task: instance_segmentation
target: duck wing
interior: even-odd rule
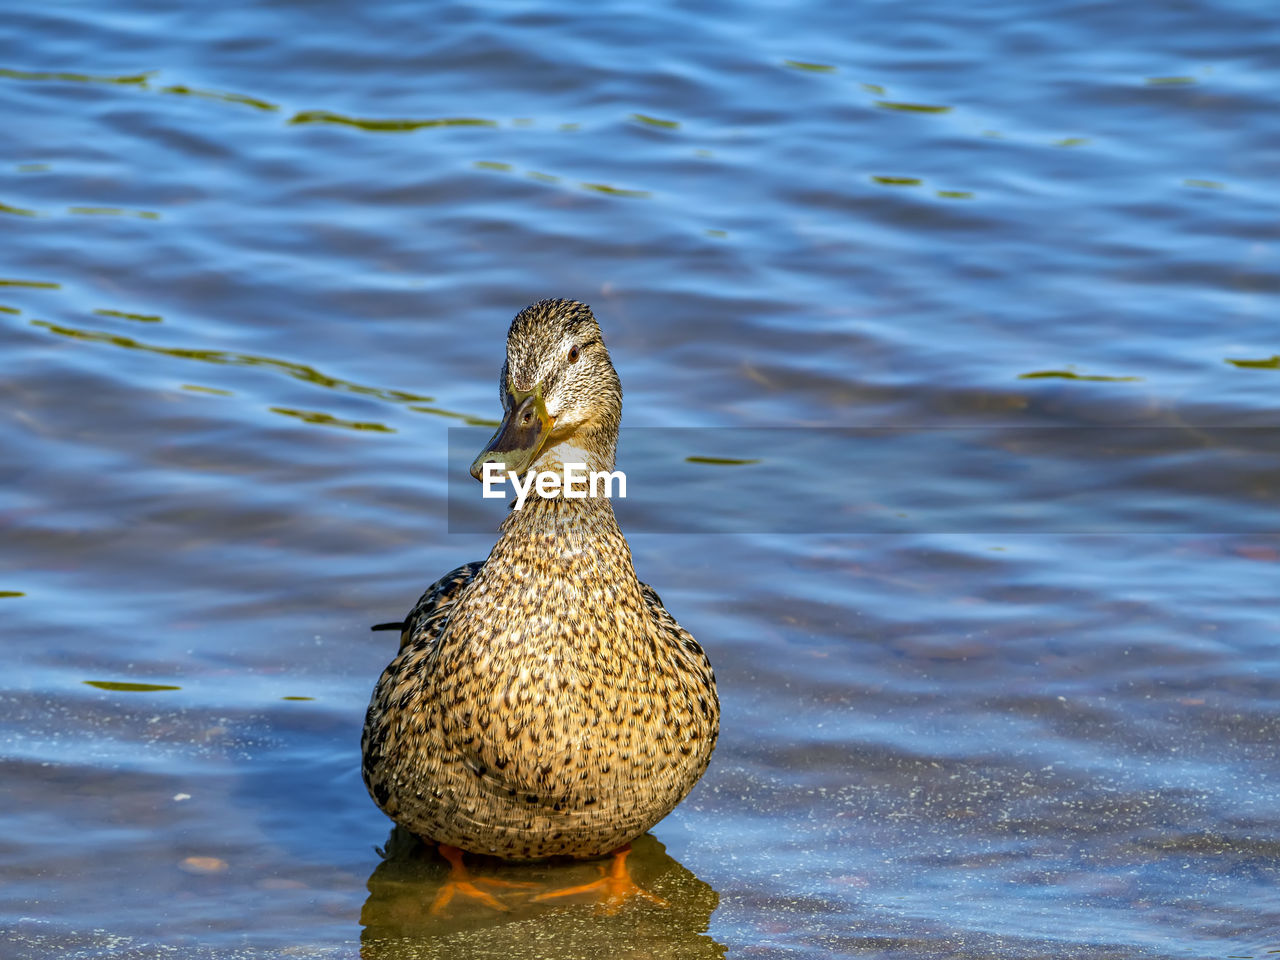
[[[412,692],[414,679],[426,663],[434,646],[444,631],[455,603],[465,587],[472,581],[484,565],[484,560],[457,567],[427,588],[402,623],[377,625],[374,629],[398,628],[402,631],[399,651],[376,684],[367,712],[362,739],[362,776],[376,803],[394,819],[397,806],[392,800],[387,778],[394,773],[387,765],[395,751],[407,705],[406,699]],[[406,650],[412,644],[414,649]]]
[[[471,582],[484,566],[485,561],[474,561],[460,566],[450,572],[427,588],[400,626],[401,632],[400,650],[411,642],[424,641],[430,643],[438,639],[463,588]]]

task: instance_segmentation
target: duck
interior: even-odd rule
[[[537,483],[519,508],[513,500],[487,560],[462,564],[429,586],[401,623],[400,648],[375,685],[362,730],[362,776],[374,803],[396,824],[440,850],[453,872],[432,907],[434,913],[456,895],[469,896],[500,910],[506,906],[466,869],[464,853],[512,861],[613,858],[596,883],[537,896],[550,899],[592,889],[610,906],[637,897],[660,901],[631,883],[624,863],[632,841],[649,831],[682,801],[706,771],[719,736],[720,708],[714,671],[704,649],[668,612],[656,591],[638,578],[629,546],[607,495],[566,496],[563,488]],[[563,474],[566,464],[609,475],[614,471],[623,391],[592,308],[575,300],[548,298],[518,311],[510,325],[498,387],[503,410],[502,422],[470,467],[476,480],[493,471],[529,483],[529,472]]]

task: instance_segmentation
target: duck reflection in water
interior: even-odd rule
[[[629,899],[624,909],[611,911],[590,894],[542,899],[538,896],[594,881],[611,866],[609,859],[590,861],[564,859],[529,863],[515,863],[469,855],[466,868],[472,876],[503,881],[503,910],[496,910],[471,897],[453,898],[445,908],[434,913],[425,908],[436,900],[452,872],[447,859],[400,827],[394,827],[388,839],[383,860],[368,879],[369,896],[361,912],[363,960],[488,957],[521,958],[574,957],[723,958],[726,947],[705,934],[719,898],[714,890],[667,854],[661,842],[646,834],[633,842],[628,864],[635,881],[664,904],[638,898]]]

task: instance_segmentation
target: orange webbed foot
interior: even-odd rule
[[[669,907],[669,902],[636,884],[629,874],[625,859],[631,851],[630,843],[614,852],[611,867],[601,866],[601,877],[596,881],[534,896],[533,901],[543,901],[582,894],[596,894],[596,911],[608,914],[616,914],[627,901],[640,897],[660,907]]]
[[[463,853],[461,849],[440,843],[439,848],[441,855],[451,864],[451,870],[429,908],[431,915],[440,915],[456,896],[469,897],[496,911],[509,912],[511,908],[489,893],[481,889],[481,885],[498,888],[512,889],[532,887],[536,884],[504,880],[493,878],[473,877],[463,863]]]

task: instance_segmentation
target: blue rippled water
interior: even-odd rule
[[[717,957],[1257,957],[1280,951],[1277,582],[1276,386],[1280,386],[1280,19],[1267,3],[1095,4],[440,3],[184,5],[126,2],[31,5],[0,17],[0,761],[0,953],[7,957]],[[401,616],[425,585],[460,562],[484,557],[494,534],[449,522],[449,428],[492,422],[505,326],[520,306],[548,295],[582,298],[599,316],[626,391],[625,424],[662,440],[622,447],[622,466],[648,485],[627,519],[638,570],[713,657],[725,710],[719,752],[699,788],[635,850],[636,874],[670,903],[602,918],[586,907],[427,916],[444,868],[387,823],[359,782],[358,734],[370,688],[393,650],[368,624]],[[904,455],[840,442],[829,458],[798,459],[799,443],[856,429],[912,438]],[[1245,426],[1264,440],[1240,455],[1222,438]],[[1154,447],[1120,440],[1134,426],[1173,439]],[[1018,443],[1062,427],[1078,446]],[[689,495],[657,491],[669,473]]]

